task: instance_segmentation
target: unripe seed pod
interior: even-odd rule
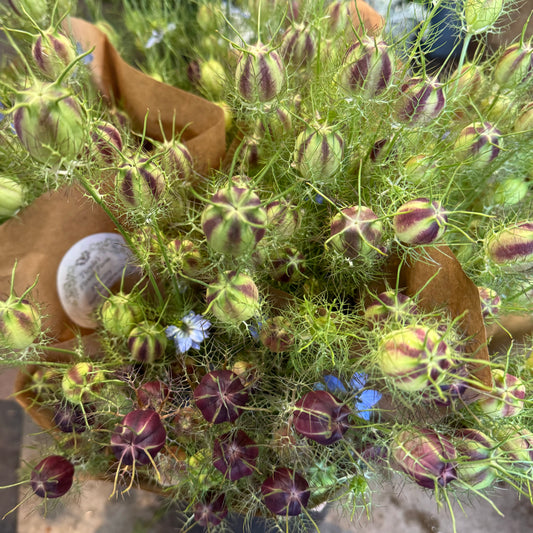
[[[166,188],[165,178],[162,171],[157,165],[142,158],[135,158],[119,167],[116,177],[117,190],[119,198],[126,207],[140,207],[146,209],[154,208],[162,198]]]
[[[275,98],[281,91],[285,82],[285,68],[279,55],[273,50],[259,42],[254,46],[248,46],[246,51],[242,52],[238,61],[236,69],[236,83],[238,91],[242,98],[248,102],[253,103],[257,101],[263,102],[267,102]]]
[[[406,179],[416,185],[421,185],[426,181],[431,178],[433,172],[436,170],[437,166],[434,158],[432,155],[424,154],[418,154],[418,155],[410,157],[404,164],[405,175]]]
[[[285,247],[282,249],[271,254],[270,259],[269,273],[272,279],[280,283],[294,283],[300,279],[306,268],[305,264],[306,262],[304,255],[296,249],[292,247]]]
[[[308,66],[314,58],[316,53],[316,47],[313,34],[310,28],[303,24],[298,23],[294,25],[286,31],[282,37],[281,50],[281,54],[285,62],[297,68]]]
[[[460,160],[464,160],[468,159],[473,168],[482,168],[486,166],[496,158],[499,153],[502,146],[501,132],[488,122],[477,122],[465,127],[461,132],[454,145],[456,157]]]
[[[87,424],[91,425],[94,421],[94,414],[92,408],[88,405],[65,403],[55,405],[53,422],[54,422],[56,428],[65,433],[81,433],[85,432],[87,428]]]
[[[0,219],[14,216],[24,204],[24,190],[20,184],[14,180],[0,175]]]
[[[0,302],[0,349],[23,350],[32,344],[41,331],[41,318],[37,308],[26,299],[21,300],[10,296],[6,301]]]
[[[215,439],[213,450],[213,465],[229,480],[234,481],[253,474],[259,451],[259,449],[254,441],[242,430],[239,430],[233,434],[227,433]]]
[[[283,238],[289,238],[298,230],[300,223],[300,218],[299,213],[295,206],[288,203],[288,202],[276,200],[268,204],[266,208],[267,225],[269,229],[276,237]]]
[[[500,369],[492,370],[493,383],[493,387],[491,391],[483,393],[483,397],[472,404],[472,407],[492,418],[512,417],[518,415],[523,409],[526,390],[525,386],[521,379],[506,372]]]
[[[165,384],[158,380],[154,380],[142,384],[136,391],[137,401],[141,409],[152,409],[159,411],[167,400],[170,398],[171,394],[170,388]]]
[[[379,163],[386,162],[394,158],[395,152],[395,147],[391,139],[387,138],[383,138],[376,141],[373,145],[370,151],[370,160],[374,163]]]
[[[111,449],[116,458],[123,465],[134,465],[132,464],[144,465],[149,464],[164,446],[166,441],[166,432],[159,415],[156,411],[149,409],[147,410],[134,410],[129,412],[123,419],[121,424],[116,426],[111,437]]]
[[[348,26],[351,19],[350,16],[349,3],[343,0],[336,0],[328,5],[326,13],[327,21],[327,29],[329,34],[333,36],[345,30]]]
[[[508,206],[517,204],[524,200],[528,193],[529,189],[529,184],[523,177],[509,177],[496,184],[496,185],[492,193],[491,198],[493,205],[506,205]]]
[[[467,32],[474,35],[485,31],[491,28],[497,21],[503,13],[504,0],[466,0],[463,6]]]
[[[295,341],[293,333],[291,331],[291,324],[289,320],[281,316],[276,316],[269,319],[264,323],[262,325],[259,335],[260,342],[271,351],[277,353],[287,352],[293,345]]]
[[[217,99],[221,97],[224,91],[226,80],[226,76],[225,69],[219,61],[212,59],[200,63],[200,78],[199,83],[201,86],[213,99]]]
[[[163,143],[158,150],[160,156],[157,160],[161,168],[168,178],[170,182],[177,181],[186,184],[191,184],[195,182],[195,175],[193,165],[193,159],[188,148],[183,144],[175,140]]]
[[[261,486],[261,491],[265,505],[274,514],[285,516],[296,516],[302,513],[303,509],[307,506],[310,495],[309,485],[305,478],[295,471],[289,469],[284,467],[279,467],[274,471],[273,475],[264,481]]]
[[[406,244],[416,245],[429,244],[437,241],[441,238],[445,231],[448,218],[447,211],[443,209],[442,204],[437,200],[432,201],[427,198],[419,198],[407,202],[400,207],[393,218],[393,223],[395,234],[398,240]]]
[[[152,363],[163,356],[167,345],[167,338],[163,329],[153,322],[145,321],[136,325],[130,332],[128,338],[128,346],[131,355],[134,360],[143,363]]]
[[[217,495],[210,490],[205,496],[203,501],[196,502],[194,506],[194,519],[200,526],[207,527],[216,526],[220,524],[228,514],[228,510],[225,501],[225,495],[223,494]]]
[[[134,301],[131,295],[121,292],[110,296],[102,303],[99,311],[99,320],[103,328],[108,331],[113,335],[119,337],[127,337],[136,324],[141,320],[142,314],[139,306]]]
[[[117,160],[123,148],[122,138],[117,128],[109,122],[98,122],[91,127],[90,136],[92,141],[91,152],[106,165],[113,165]]]
[[[467,63],[462,66],[461,71],[456,71],[452,74],[451,79],[456,85],[458,91],[463,94],[473,97],[480,89],[483,83],[483,76],[481,70],[478,65]]]
[[[422,390],[432,384],[438,384],[445,380],[454,363],[450,349],[436,330],[421,326],[407,326],[403,329],[394,331],[385,337],[380,345],[378,363],[383,374],[390,379],[397,388],[407,391],[417,391]]]
[[[287,109],[281,106],[274,106],[274,109],[267,109],[258,124],[257,130],[259,134],[272,140],[277,141],[282,137],[292,132],[292,120],[291,115]]]
[[[442,84],[432,80],[424,80],[420,78],[414,78],[402,85],[401,90],[404,95],[404,101],[398,115],[400,120],[408,123],[411,125],[421,125],[428,124],[437,118],[443,110],[446,102]]]
[[[318,390],[306,393],[301,399],[296,402],[293,418],[293,424],[296,431],[302,435],[320,444],[329,445],[334,443],[341,439],[350,426],[349,417],[352,413],[351,409],[347,405],[340,402],[337,398],[327,391]]]
[[[512,466],[529,469],[533,460],[533,433],[526,428],[514,427],[498,431],[498,437],[500,441],[500,449],[506,458],[510,459]]]
[[[304,178],[319,182],[330,178],[339,170],[343,160],[344,154],[344,143],[340,135],[333,132],[327,127],[323,127],[316,129],[308,128],[297,136],[293,158],[293,165],[300,173]]]
[[[361,90],[366,97],[373,97],[378,95],[387,89],[391,82],[394,69],[393,61],[388,52],[388,45],[383,41],[376,41],[372,38],[364,36],[361,42],[357,41],[349,47],[345,55],[338,80],[341,87],[349,94],[359,93]]]
[[[61,384],[63,395],[68,401],[74,404],[82,404],[91,400],[93,395],[101,388],[106,376],[103,371],[95,367],[92,363],[80,362],[70,367],[63,376]]]
[[[331,237],[328,242],[340,253],[351,259],[361,259],[376,255],[376,248],[381,241],[382,235],[382,225],[378,218],[372,210],[363,206],[353,206],[342,209],[331,221],[330,228]]]
[[[501,300],[497,292],[490,288],[486,287],[478,287],[480,299],[482,314],[483,318],[493,317],[498,314],[501,304]]]
[[[398,466],[402,470],[417,484],[426,488],[433,489],[437,486],[445,487],[456,478],[456,451],[449,439],[430,429],[422,428],[413,428],[399,432],[394,439],[391,448],[393,458]]]
[[[507,47],[496,65],[494,72],[494,79],[501,88],[507,89],[511,89],[522,83],[533,74],[533,48],[530,44],[520,43],[514,43]]]
[[[533,222],[523,222],[511,227],[506,228],[488,237],[486,241],[486,249],[488,257],[495,263],[502,266],[511,266],[516,269],[521,270],[527,270],[533,262]]]
[[[522,107],[516,120],[513,127],[513,132],[518,133],[533,130],[533,102],[530,102]]]
[[[259,303],[259,295],[258,290],[252,278],[244,274],[238,274],[234,271],[224,273],[217,282],[209,285],[206,292],[206,301],[211,311],[220,321],[233,323],[244,321],[255,315],[258,309]]]
[[[207,262],[206,258],[192,241],[178,238],[170,242],[168,245],[169,258],[171,263],[172,268],[182,272],[187,276],[194,277],[200,273],[207,265]]]
[[[31,488],[36,495],[42,498],[57,498],[62,496],[68,492],[73,484],[74,472],[74,467],[72,463],[64,457],[57,455],[51,455],[42,460],[32,469],[31,476]]]
[[[379,294],[366,306],[364,314],[365,319],[368,325],[373,326],[383,321],[391,319],[400,323],[408,323],[418,312],[417,308],[412,299],[405,295],[394,290],[389,290]]]
[[[244,255],[250,253],[259,241],[263,238],[267,219],[265,211],[258,196],[248,187],[240,185],[229,185],[215,193],[202,213],[201,224],[209,246],[215,251],[234,256]]]
[[[14,111],[13,121],[15,130],[21,142],[33,158],[43,163],[58,164],[63,159],[70,161],[74,160],[80,152],[85,142],[85,118],[81,107],[70,91],[62,87],[45,83],[35,83],[32,87],[20,93],[17,104],[21,105]]]
[[[68,37],[59,32],[46,31],[38,36],[33,45],[32,50],[32,54],[36,64],[43,74],[52,79],[56,79],[63,71],[76,57],[76,51],[72,43]]]

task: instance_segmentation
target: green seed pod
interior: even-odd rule
[[[305,271],[305,258],[303,254],[293,247],[283,247],[283,248],[272,253],[270,257],[270,265],[269,272],[273,280],[282,283],[293,283],[301,279],[302,275]]]
[[[76,404],[82,404],[91,400],[94,393],[100,389],[105,379],[105,375],[103,371],[95,367],[92,363],[81,362],[72,366],[63,376],[61,385],[64,396],[69,402]]]
[[[224,92],[226,81],[226,75],[225,70],[221,63],[212,58],[206,61],[199,62],[197,75],[195,81],[196,84],[212,98],[215,99],[221,98]]]
[[[460,160],[468,160],[474,169],[483,168],[493,161],[498,155],[502,145],[501,132],[488,122],[470,124],[463,129],[454,144],[454,149],[456,157]]]
[[[514,43],[506,48],[503,54],[496,65],[493,73],[495,82],[502,88],[507,89],[513,88],[522,83],[533,74],[533,48],[530,44]]]
[[[24,204],[24,191],[21,185],[14,180],[6,177],[0,176],[0,219],[14,216]]]
[[[471,63],[465,63],[459,72],[457,69],[451,76],[451,80],[456,81],[457,85],[456,86],[458,91],[462,94],[472,97],[479,92],[484,80],[483,75],[479,66]]]
[[[509,266],[516,270],[527,270],[533,262],[533,222],[523,222],[511,227],[506,228],[488,237],[485,243],[486,252],[491,261],[501,266]]]
[[[298,229],[300,224],[300,217],[296,207],[284,201],[276,200],[268,204],[266,208],[266,212],[268,228],[276,237],[287,238],[291,237]]]
[[[164,329],[152,322],[147,321],[143,321],[133,328],[129,334],[128,341],[128,346],[131,355],[134,360],[143,363],[151,363],[161,358],[165,351],[167,344],[167,338]]]
[[[297,68],[305,67],[311,63],[315,56],[316,50],[315,38],[310,27],[303,24],[298,23],[293,25],[286,31],[282,37],[281,54],[285,62]]]
[[[195,175],[193,165],[193,159],[188,149],[183,143],[174,140],[163,143],[159,148],[157,152],[161,155],[156,159],[161,168],[171,182],[177,181],[183,184],[191,184],[195,182]]]
[[[132,296],[122,292],[109,296],[101,305],[98,312],[98,316],[100,323],[104,329],[113,335],[119,337],[127,337],[135,326],[140,320],[142,316],[141,309],[135,302]]]
[[[393,224],[396,237],[405,244],[418,245],[434,243],[440,239],[445,232],[447,221],[447,211],[443,209],[442,204],[437,200],[432,201],[427,198],[419,198],[407,202],[400,207],[393,218]]]
[[[482,413],[491,418],[495,418],[512,417],[518,415],[523,409],[526,390],[525,386],[521,379],[506,372],[500,369],[496,369],[492,371],[493,383],[493,387],[491,391],[483,392],[483,397],[472,404],[472,408]]]
[[[43,74],[51,79],[56,79],[63,71],[76,57],[76,51],[70,39],[62,33],[58,32],[46,31],[38,36],[35,41],[32,48],[32,54],[36,64]]]
[[[503,13],[504,0],[466,0],[463,7],[467,33],[475,35],[486,31],[492,27]]]
[[[36,307],[27,300],[10,297],[6,301],[0,302],[0,349],[23,350],[32,344],[41,331],[41,318]]]
[[[85,116],[78,102],[68,89],[51,84],[36,82],[33,86],[19,94],[13,120],[16,133],[23,145],[34,158],[41,162],[54,165],[58,164],[63,160],[71,161],[75,159],[83,148],[85,141]]]
[[[529,469],[533,460],[533,433],[527,428],[519,426],[515,427],[511,426],[507,428],[500,428],[497,432],[497,436],[500,442],[500,449],[505,458],[509,459],[513,467]]]
[[[404,164],[405,178],[415,185],[422,185],[431,178],[437,167],[434,156],[427,154],[420,154],[410,157]]]
[[[90,136],[92,142],[90,148],[96,159],[106,165],[111,165],[115,164],[123,148],[122,138],[118,129],[110,123],[102,121],[96,123],[91,127]]]
[[[491,196],[491,201],[493,205],[511,206],[519,203],[526,198],[529,190],[529,183],[521,177],[509,177],[496,184]]]
[[[247,275],[233,271],[224,273],[218,281],[208,286],[206,293],[206,301],[211,311],[219,321],[233,323],[240,322],[248,319],[255,315],[259,306],[259,294],[256,286],[252,278]]]
[[[515,133],[518,133],[533,130],[533,102],[530,102],[522,107],[514,124],[513,129]]]
[[[178,238],[171,241],[168,245],[169,257],[172,267],[177,270],[183,272],[186,276],[193,277],[197,276],[204,268],[208,266],[206,258],[192,241]]]

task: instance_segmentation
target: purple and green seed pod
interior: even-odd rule
[[[326,12],[326,27],[329,35],[335,36],[346,29],[349,25],[351,20],[349,8],[349,3],[344,0],[336,0],[328,5]]]
[[[423,125],[428,124],[438,118],[445,106],[446,102],[442,84],[432,79],[426,80],[419,78],[414,78],[402,85],[401,90],[403,94],[403,103],[398,114],[400,120],[411,125]]]
[[[404,164],[405,178],[410,182],[416,185],[421,185],[431,179],[432,173],[437,169],[437,165],[433,155],[427,154],[419,154],[409,158]]]
[[[284,516],[296,516],[302,513],[303,509],[307,507],[310,495],[309,485],[305,478],[295,471],[285,467],[278,467],[271,476],[264,481],[261,486],[261,492],[265,506],[274,514]]]
[[[529,102],[521,108],[513,126],[513,132],[518,133],[533,130],[533,102]]]
[[[456,450],[452,443],[449,439],[433,430],[425,428],[413,428],[399,432],[395,437],[391,446],[392,456],[398,467],[404,472],[416,483],[425,488],[433,489],[438,486],[445,487],[456,479]]]
[[[511,266],[518,270],[527,270],[533,262],[533,222],[523,222],[504,229],[488,237],[486,241],[486,252],[491,261],[501,266]]]
[[[255,315],[258,310],[259,304],[259,295],[257,287],[251,277],[245,274],[239,274],[235,271],[229,271],[220,276],[218,281],[209,285],[206,292],[206,302],[214,316],[223,322],[235,323],[243,321],[248,319]]]
[[[228,433],[216,438],[213,447],[213,465],[229,480],[234,481],[253,474],[259,453],[259,449],[255,442],[241,429],[232,434]]]
[[[87,427],[94,423],[94,409],[90,406],[91,404],[84,405],[67,403],[63,402],[55,405],[53,421],[56,428],[65,433],[82,433],[86,431]]]
[[[237,184],[225,187],[214,194],[202,214],[201,220],[202,228],[209,246],[215,251],[233,256],[242,256],[250,253],[264,236],[267,219],[265,210],[262,206],[260,198],[250,189],[243,185]]]
[[[168,244],[168,248],[169,258],[172,268],[182,272],[187,276],[194,277],[198,275],[207,265],[207,259],[193,242],[187,239],[176,238]]]
[[[138,207],[146,209],[150,209],[159,204],[163,197],[166,187],[165,177],[163,172],[160,167],[144,158],[135,158],[125,163],[120,166],[116,176],[117,192],[119,198],[125,207]]]
[[[283,34],[280,51],[282,57],[286,64],[289,64],[296,68],[302,68],[308,66],[313,60],[316,54],[316,49],[315,38],[310,27],[304,24],[298,23],[293,25]]]
[[[482,314],[483,318],[493,317],[497,315],[500,309],[501,305],[501,299],[497,292],[491,288],[485,287],[478,287],[480,299]]]
[[[501,132],[489,122],[476,122],[465,127],[460,133],[454,144],[454,149],[456,157],[461,161],[466,159],[471,164],[472,168],[483,168],[493,161],[498,155],[502,147],[502,143]]]
[[[533,434],[529,429],[519,426],[517,427],[511,427],[499,430],[497,434],[499,441],[499,446],[504,458],[508,461],[510,466],[529,469],[533,460]]]
[[[434,329],[422,326],[407,326],[402,329],[394,331],[386,336],[382,341],[379,348],[378,363],[382,372],[398,389],[411,392],[420,391],[431,385],[438,385],[446,379],[455,363],[449,346],[442,339],[441,335]]]
[[[277,200],[269,203],[266,207],[267,224],[270,231],[277,237],[286,239],[292,236],[298,229],[300,225],[300,216],[296,207],[289,203],[281,200]]]
[[[276,141],[292,132],[293,128],[291,114],[284,106],[274,106],[274,109],[267,108],[264,114],[257,124],[257,131],[260,136]]]
[[[451,77],[452,83],[456,83],[457,90],[462,94],[472,97],[480,90],[484,80],[483,75],[479,66],[471,63],[465,63],[462,67],[460,71],[456,70]]]
[[[491,391],[483,392],[482,397],[472,404],[473,408],[487,416],[496,419],[516,416],[523,410],[526,391],[524,382],[518,377],[507,373],[503,370],[499,369],[492,370],[493,383],[493,387]]]
[[[39,35],[32,46],[32,54],[36,64],[42,73],[50,79],[57,79],[63,71],[76,57],[76,50],[69,38],[65,35],[59,32],[46,31]]]
[[[393,218],[393,223],[395,234],[398,240],[404,244],[417,245],[430,244],[436,242],[441,238],[445,231],[448,218],[447,212],[439,201],[426,198],[418,198],[407,202],[400,207]]]
[[[164,172],[167,176],[170,182],[178,181],[179,183],[191,184],[195,182],[195,177],[192,154],[184,144],[175,140],[163,143],[158,151],[160,155],[158,162]]]
[[[140,409],[152,409],[158,411],[160,411],[162,407],[171,397],[171,390],[166,384],[159,380],[153,380],[141,384],[136,390],[137,403],[138,403]]]
[[[260,342],[271,351],[277,353],[287,352],[294,345],[295,339],[292,329],[291,322],[286,318],[282,316],[276,316],[265,321],[262,325],[259,335]]]
[[[64,374],[61,383],[62,392],[66,400],[74,404],[80,405],[89,402],[102,386],[105,381],[105,375],[103,371],[91,363],[81,362],[70,367]]]
[[[91,152],[106,165],[112,165],[116,163],[123,148],[122,138],[117,128],[109,122],[100,122],[93,125],[90,132],[90,136],[92,141],[91,148]]]
[[[243,408],[248,401],[249,395],[237,374],[229,370],[214,370],[204,375],[199,384],[194,390],[193,395],[195,403],[205,419],[212,424],[217,424],[225,422],[233,422],[243,413]]]
[[[418,312],[417,307],[413,300],[404,294],[393,290],[388,290],[377,295],[377,297],[369,302],[365,309],[364,315],[366,323],[371,327],[387,320],[392,320],[403,324],[411,321]]]
[[[57,165],[63,160],[71,161],[75,159],[81,151],[85,143],[85,115],[79,103],[69,90],[53,84],[36,82],[32,87],[21,92],[17,98],[16,109],[13,116],[14,127],[18,137],[31,156],[42,163]]]
[[[0,176],[0,219],[14,216],[24,204],[24,189],[18,182],[5,176]]]
[[[304,178],[313,181],[322,181],[332,177],[340,168],[344,157],[344,142],[341,136],[325,126],[317,129],[308,128],[299,134],[296,140],[293,158],[293,165],[300,173]]]
[[[64,457],[57,455],[50,455],[43,459],[32,469],[30,477],[31,488],[36,495],[42,498],[59,498],[68,492],[73,484],[74,474],[74,467],[72,463]]]
[[[237,64],[235,77],[238,92],[245,101],[253,103],[258,101],[261,102],[267,102],[274,99],[281,91],[285,83],[285,68],[281,59],[277,52],[259,42],[254,46],[248,46],[246,50],[242,52]]]
[[[226,505],[224,494],[216,495],[214,492],[210,491],[202,499],[202,501],[197,501],[194,505],[194,519],[200,526],[209,528],[211,527],[218,526],[228,514],[228,509]]]
[[[347,94],[358,94],[362,91],[366,97],[374,97],[385,91],[389,86],[392,80],[394,69],[393,59],[389,53],[387,44],[383,41],[377,41],[369,37],[363,37],[361,41],[357,41],[349,47],[344,57],[342,66],[338,77],[339,84]]]
[[[102,304],[99,309],[98,314],[99,321],[103,328],[114,336],[121,337],[127,337],[142,317],[141,309],[130,294],[119,292],[108,297]]]
[[[530,43],[514,43],[506,48],[496,65],[493,73],[495,82],[503,89],[511,89],[524,82],[533,74],[533,48]]]
[[[318,390],[308,392],[299,400],[295,404],[295,410],[293,416],[293,425],[295,430],[300,434],[322,445],[329,445],[341,440],[350,426],[349,418],[353,411],[347,405],[342,403],[337,398],[327,391]]]
[[[285,247],[280,250],[273,252],[269,259],[270,263],[268,267],[271,278],[280,283],[294,283],[301,279],[306,269],[306,259],[304,255],[296,249],[292,247]]]
[[[330,225],[330,235],[329,242],[335,250],[351,259],[361,259],[376,255],[376,249],[380,243],[382,238],[382,224],[374,212],[369,208],[362,206],[351,206],[343,209],[336,215],[332,219]]]
[[[117,460],[119,460],[121,465],[145,465],[151,463],[160,450],[165,446],[166,440],[166,431],[159,415],[156,411],[148,409],[146,410],[135,410],[131,411],[123,418],[122,423],[116,426],[111,437],[111,449]]]
[[[0,349],[23,350],[32,344],[41,331],[41,317],[36,307],[29,300],[10,297],[5,301],[0,301]]]
[[[148,321],[144,321],[136,325],[130,332],[127,342],[130,353],[134,361],[145,363],[152,363],[161,358],[165,351],[167,344],[167,338],[164,329],[152,322]]]

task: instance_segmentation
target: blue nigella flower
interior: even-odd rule
[[[183,317],[179,326],[171,325],[166,328],[165,333],[168,339],[172,339],[175,345],[177,353],[184,354],[191,349],[199,349],[202,341],[208,338],[209,335],[208,330],[211,325],[211,323],[201,315],[197,315],[192,311]]]
[[[165,33],[172,31],[176,29],[176,24],[170,22],[164,30],[152,30],[151,36],[148,40],[145,45],[145,49],[151,48],[162,41]]]

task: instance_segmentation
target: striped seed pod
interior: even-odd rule
[[[160,156],[156,158],[158,163],[170,182],[177,181],[187,184],[191,184],[195,181],[195,177],[193,163],[193,159],[187,147],[182,143],[175,140],[165,142],[159,146],[157,152]]]
[[[41,331],[41,317],[36,307],[26,299],[21,299],[10,297],[5,301],[0,301],[0,349],[23,350],[32,344]]]
[[[298,211],[295,206],[281,200],[276,200],[269,203],[266,207],[267,224],[269,229],[276,237],[285,238],[289,238],[298,230],[300,223],[300,216]]]
[[[366,306],[364,314],[365,320],[369,326],[373,326],[387,320],[393,320],[400,323],[407,323],[413,319],[414,315],[418,314],[417,307],[411,298],[402,293],[395,290],[389,290],[381,293]]]
[[[282,283],[293,283],[300,280],[306,268],[305,263],[306,263],[305,256],[295,248],[291,247],[285,247],[277,251],[273,252],[269,259],[270,263],[269,268],[270,275],[273,280]]]
[[[207,260],[198,248],[191,240],[178,238],[171,241],[168,245],[169,258],[172,268],[183,272],[186,276],[194,277],[200,273],[207,265]]]
[[[167,345],[167,338],[163,329],[153,322],[148,321],[144,321],[136,325],[130,332],[127,342],[130,353],[133,360],[143,363],[152,363],[163,356]]]
[[[265,110],[265,114],[262,115],[262,119],[258,122],[257,131],[260,136],[268,138],[275,141],[284,136],[292,132],[292,122],[291,115],[285,107],[281,106],[274,106],[274,110],[269,108]]]
[[[326,27],[329,35],[334,36],[344,31],[350,24],[351,18],[350,19],[349,3],[344,0],[335,0],[328,5],[326,12]]]
[[[0,176],[0,219],[14,216],[24,204],[24,190],[18,182],[10,178],[4,176]]]
[[[106,122],[98,122],[91,127],[90,136],[92,141],[91,150],[94,155],[106,165],[111,165],[115,164],[123,148],[123,144],[121,135],[118,129],[110,123]]]
[[[201,216],[201,225],[209,246],[215,251],[233,256],[241,256],[250,253],[264,236],[267,219],[265,210],[261,205],[261,201],[255,193],[243,184],[233,181],[236,185],[231,185],[219,190],[213,195]]]
[[[70,367],[64,374],[61,383],[62,392],[66,400],[74,404],[82,404],[90,401],[95,393],[101,388],[105,380],[105,376],[104,372],[96,367],[92,363],[80,362]]]
[[[401,91],[404,97],[402,105],[398,113],[399,119],[411,125],[422,125],[429,124],[439,116],[444,109],[446,101],[442,85],[433,79],[413,78],[401,86]]]
[[[76,50],[69,38],[65,35],[59,32],[46,31],[39,35],[36,39],[32,47],[32,56],[37,66],[44,75],[51,79],[57,79],[62,72],[76,57]]]
[[[31,488],[36,495],[42,498],[50,499],[59,498],[69,491],[73,483],[75,469],[73,464],[67,459],[58,455],[50,455],[43,459],[32,469],[30,477]]]
[[[530,43],[514,43],[506,48],[496,65],[493,74],[495,82],[503,89],[511,89],[524,82],[533,74],[533,48]]]
[[[529,102],[521,108],[513,126],[513,132],[518,133],[533,130],[533,102]]]
[[[311,493],[307,480],[301,475],[295,471],[285,467],[278,467],[271,476],[264,481],[261,486],[261,492],[265,506],[274,514],[284,516],[295,516],[300,515],[307,506]]]
[[[472,167],[478,169],[483,168],[492,162],[498,155],[502,146],[501,132],[489,122],[476,122],[465,127],[460,133],[454,144],[454,150],[456,157],[460,160],[468,160]]]
[[[501,299],[497,292],[490,288],[486,287],[478,287],[480,299],[482,314],[483,318],[493,317],[497,315],[500,309],[501,305]]]
[[[259,449],[255,442],[242,430],[238,430],[234,433],[226,433],[215,439],[213,447],[213,465],[229,480],[234,481],[253,474],[255,470],[256,461],[259,454]]]
[[[484,81],[483,75],[479,66],[471,63],[465,63],[460,70],[456,70],[451,76],[452,83],[456,83],[457,90],[462,94],[472,97],[479,92]]]
[[[98,311],[99,322],[106,331],[117,337],[127,337],[131,331],[141,319],[142,314],[141,310],[130,295],[122,292],[118,292],[105,299]]]
[[[489,258],[495,263],[501,266],[511,266],[517,270],[527,270],[533,263],[533,222],[524,222],[504,229],[488,237],[486,241],[486,251]]]
[[[315,56],[316,52],[316,46],[313,34],[311,29],[305,25],[298,23],[289,28],[283,35],[280,49],[282,57],[286,64],[289,64],[296,68],[306,67],[311,63]]]
[[[228,510],[225,499],[225,494],[217,494],[212,491],[208,491],[201,500],[196,502],[193,507],[194,513],[194,518],[198,525],[207,528],[217,526],[224,520],[228,513]]]
[[[523,410],[526,391],[525,385],[521,379],[500,369],[492,369],[493,385],[492,391],[483,392],[482,397],[472,404],[472,408],[491,418],[495,418],[512,417],[517,415]]]
[[[448,218],[447,211],[443,209],[442,204],[437,200],[432,201],[427,198],[419,198],[407,202],[400,207],[393,217],[393,223],[395,234],[398,240],[406,244],[416,245],[429,244],[437,241],[441,238],[445,231]]]
[[[515,427],[511,426],[507,428],[498,429],[497,436],[500,442],[499,447],[504,457],[510,461],[513,467],[524,468],[529,469],[533,460],[533,433],[527,428],[519,426]]]

